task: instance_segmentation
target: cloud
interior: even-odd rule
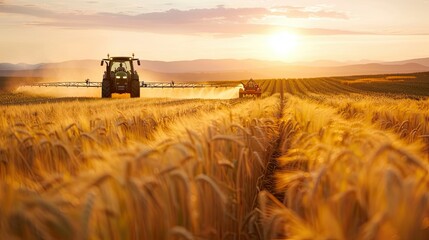
[[[2,4],[2,6],[0,9],[0,13],[9,13],[25,15],[43,18],[49,18],[53,19],[58,15],[53,12],[52,11],[37,7],[33,5],[28,5],[24,6],[14,5]]]
[[[148,32],[161,33],[194,34],[211,34],[219,36],[225,36],[253,34],[263,34],[274,31],[283,30],[292,30],[308,35],[327,35],[350,34],[361,34],[358,32],[330,29],[310,28],[291,28],[283,26],[266,24],[257,24],[258,20],[271,16],[291,18],[314,18],[312,17],[324,18],[347,19],[346,15],[342,13],[320,9],[308,9],[299,7],[283,6],[269,9],[265,8],[227,8],[221,5],[214,8],[204,8],[184,10],[172,9],[162,12],[152,12],[133,15],[122,13],[105,13],[85,14],[80,12],[66,13],[60,13],[34,6],[2,5],[0,12],[19,14],[41,18],[44,20],[28,23],[32,25],[43,26],[51,26],[65,28],[94,29],[117,29]]]
[[[307,8],[302,7],[286,6],[279,6],[271,9],[275,15],[286,16],[284,17],[293,18],[321,18],[344,19],[348,19],[348,17],[346,13],[329,10],[323,10],[325,9],[319,7]]]

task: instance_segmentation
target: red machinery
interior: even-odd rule
[[[260,97],[262,93],[262,91],[258,84],[252,79],[250,79],[246,84],[242,83],[243,87],[244,88],[240,88],[239,93],[239,98],[241,98],[247,95],[252,95],[258,97]]]

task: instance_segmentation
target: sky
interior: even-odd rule
[[[165,1],[161,0],[76,0],[72,1],[50,0],[0,0],[0,62],[25,63],[56,62],[81,59],[102,59],[108,52],[111,56],[122,55],[127,56],[133,53],[141,59],[167,61],[201,59],[258,59],[289,62],[297,62],[323,60],[348,61],[370,60],[389,61],[429,57],[429,0],[333,0],[329,1],[309,0],[292,1],[286,0],[236,0],[232,1],[186,0]]]

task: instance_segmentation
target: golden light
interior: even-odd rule
[[[286,57],[287,54],[291,54],[296,48],[298,45],[298,40],[299,40],[297,35],[289,32],[278,32],[280,33],[275,33],[270,36],[269,35],[268,42],[269,46],[271,47],[274,53],[280,57]]]

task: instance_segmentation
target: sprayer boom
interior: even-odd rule
[[[197,88],[216,87],[214,88],[223,87],[236,87],[236,84],[232,84],[218,83],[220,84],[196,83],[184,82],[180,83],[170,82],[140,82],[140,88]],[[23,86],[36,87],[77,87],[77,88],[81,87],[85,87],[87,88],[92,87],[98,88],[102,87],[102,82],[93,82],[87,81],[89,82],[55,82],[37,83],[27,84]]]

